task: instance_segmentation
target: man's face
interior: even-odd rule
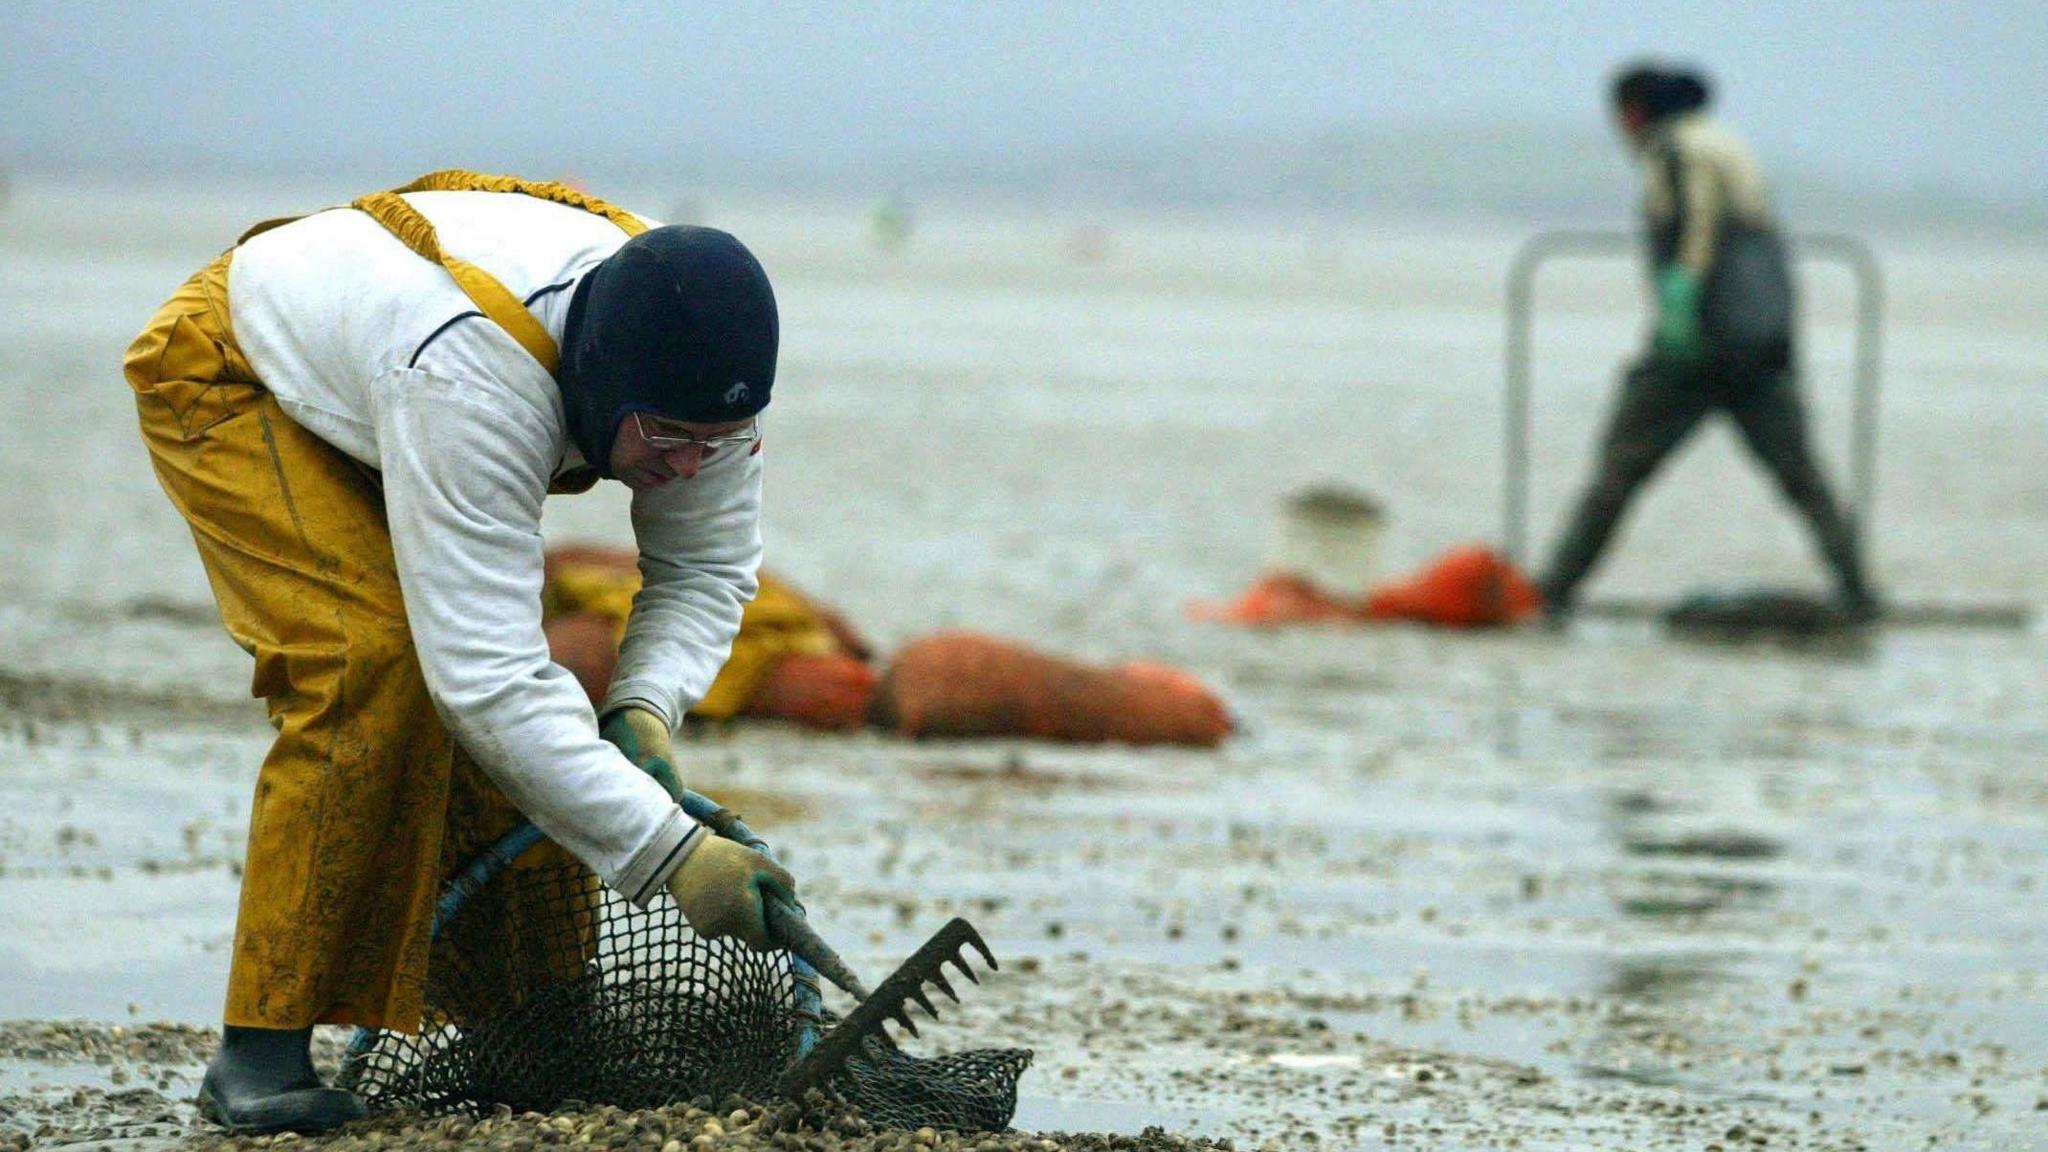
[[[631,412],[621,423],[611,450],[610,472],[637,492],[656,489],[676,480],[691,480],[706,462],[725,452],[749,452],[759,433],[755,419],[715,423],[670,420]]]
[[[1632,146],[1639,146],[1648,136],[1650,117],[1646,106],[1639,101],[1624,101],[1615,107],[1616,123],[1625,141]]]

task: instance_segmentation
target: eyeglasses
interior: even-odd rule
[[[695,448],[707,453],[722,447],[748,447],[759,441],[762,434],[758,419],[749,422],[745,427],[707,437],[701,437],[685,433],[650,432],[642,414],[634,411],[633,417],[636,430],[644,442],[659,449],[668,450]]]

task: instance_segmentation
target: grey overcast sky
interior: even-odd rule
[[[397,173],[457,163],[549,173],[659,167],[716,156],[771,167],[930,151],[995,154],[1228,132],[1283,136],[1437,123],[1598,126],[1602,83],[1618,61],[1647,51],[1702,62],[1720,84],[1722,112],[1772,156],[1797,156],[1828,175],[2020,201],[2048,196],[2048,0],[1904,3],[1881,0],[1591,0],[1581,3],[1192,3],[1031,0],[1019,3],[643,4],[547,2],[449,3],[16,1],[0,41],[0,164],[23,170],[260,173],[345,169]]]

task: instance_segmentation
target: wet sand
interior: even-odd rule
[[[979,626],[1080,656],[1181,662],[1229,695],[1246,732],[1216,753],[819,737],[768,726],[694,732],[685,775],[701,791],[730,795],[794,863],[815,918],[863,969],[880,973],[951,913],[975,920],[1005,967],[919,1044],[1033,1046],[1019,1129],[1219,1137],[1241,1148],[2023,1148],[2048,1146],[2048,836],[2048,642],[2036,631],[1888,630],[1859,645],[1695,644],[1645,625],[1585,619],[1566,634],[1452,635],[1405,629],[1248,634],[1184,621],[1182,602],[1237,589],[1256,573],[1279,496],[1331,477],[1369,489],[1391,509],[1390,569],[1497,532],[1499,281],[1520,232],[1504,228],[1111,219],[1102,263],[1073,264],[1061,242],[1076,221],[929,210],[903,254],[872,252],[855,211],[735,204],[711,215],[755,244],[778,281],[789,338],[771,426],[770,557],[890,645],[939,626]],[[0,1021],[0,1145],[184,1139],[225,976],[249,793],[269,730],[247,690],[247,660],[220,634],[184,530],[153,485],[118,374],[119,351],[156,302],[245,222],[279,206],[248,192],[175,222],[151,200],[21,187],[0,230],[0,395],[25,415],[0,436]],[[2048,251],[1966,239],[1879,238],[1892,289],[1875,556],[1886,589],[1900,600],[2032,599],[2047,565]],[[1638,510],[1594,595],[1656,596],[1749,579],[1819,586],[1799,530],[1720,429],[1686,452]],[[1536,449],[1539,540],[1555,527],[1634,329],[1629,273],[1585,269],[1545,279]],[[1821,279],[1812,289],[1815,414],[1833,464],[1845,439],[1847,286]],[[552,501],[554,538],[622,539],[620,500]],[[630,1144],[695,1123],[682,1110],[632,1120]],[[433,1124],[379,1135],[391,1147],[455,1139]],[[625,1130],[626,1117],[578,1117],[564,1136]]]

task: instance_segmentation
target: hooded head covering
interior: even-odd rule
[[[557,377],[570,433],[587,462],[609,478],[612,441],[627,413],[639,412],[675,420],[713,423],[737,421],[755,416],[768,404],[775,371],[779,335],[778,314],[769,279],[759,263],[737,239],[718,229],[667,225],[635,236],[584,276],[571,299]]]
[[[1710,86],[1704,77],[1693,69],[1641,62],[1621,72],[1614,80],[1611,91],[1614,104],[1618,107],[1638,103],[1644,108],[1650,123],[1706,107],[1711,98]]]

